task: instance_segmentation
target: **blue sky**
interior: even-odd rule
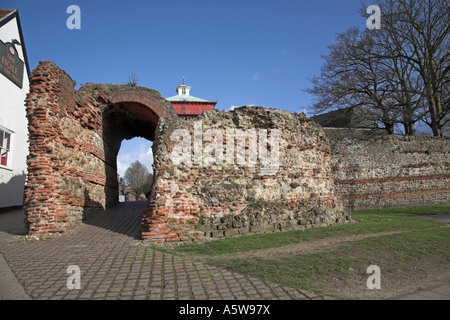
[[[352,26],[366,27],[366,19],[360,16],[361,0],[263,1],[244,0],[158,1],[130,0],[126,1],[0,0],[0,8],[19,10],[31,70],[41,61],[51,60],[68,73],[77,83],[76,88],[88,82],[109,83],[127,83],[132,72],[138,77],[138,84],[157,90],[165,97],[174,95],[183,75],[187,85],[191,86],[191,95],[210,100],[218,100],[217,108],[225,110],[232,106],[255,105],[301,112],[312,103],[312,96],[302,91],[311,85],[308,79],[318,74],[324,61],[319,57],[328,53],[327,46],[333,43],[337,32],[342,32]],[[142,139],[134,139],[123,143],[118,159],[120,174],[131,159],[136,160],[144,154],[146,159],[150,159],[148,148],[152,144]],[[66,11],[69,5],[78,5],[81,10],[81,30],[69,30],[65,24],[70,15]]]

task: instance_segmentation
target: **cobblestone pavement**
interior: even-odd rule
[[[228,300],[261,299],[265,300],[276,299],[286,300],[299,299],[330,299],[312,293],[282,286],[253,277],[233,272],[220,268],[167,254],[146,246],[136,238],[139,232],[141,215],[147,202],[122,203],[122,204],[101,214],[81,225],[59,236],[46,240],[21,242],[19,234],[23,231],[23,227],[4,224],[0,231],[0,250],[10,268],[31,299],[119,299],[132,300],[136,299],[167,300],[173,299],[186,300],[198,300],[221,299]],[[79,266],[81,273],[81,288],[68,290],[67,281],[71,274],[67,272],[67,268],[72,265]]]

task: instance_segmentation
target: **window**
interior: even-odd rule
[[[7,167],[11,164],[9,162],[10,160],[10,155],[11,137],[11,133],[6,131],[5,130],[0,128],[0,166],[4,166]]]
[[[186,89],[184,88],[182,88],[182,95],[185,95],[186,93]]]

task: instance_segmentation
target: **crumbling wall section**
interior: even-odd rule
[[[171,105],[155,90],[130,85],[88,84],[75,91],[75,82],[52,62],[41,62],[30,76],[30,90],[26,100],[29,135],[28,175],[25,188],[25,209],[28,234],[64,232],[96,212],[116,205],[118,201],[118,188],[116,158],[122,140],[138,136],[153,140],[154,180],[147,208],[142,218],[141,238],[159,242],[186,242],[254,233],[283,231],[351,222],[349,210],[448,203],[450,191],[449,138],[407,138],[380,136],[329,139],[323,129],[304,115],[281,110],[256,107],[243,107],[230,111],[209,110],[196,119],[181,120]]]
[[[26,100],[30,147],[27,159],[28,171],[28,178],[26,182],[24,207],[26,214],[26,224],[29,234],[62,232],[84,219],[92,213],[106,207],[105,188],[117,189],[116,182],[106,180],[104,173],[107,165],[115,167],[115,160],[108,158],[102,137],[102,114],[100,106],[108,100],[106,96],[100,94],[85,101],[77,101],[74,87],[75,83],[66,73],[51,62],[41,62],[30,76],[30,91]]]
[[[419,206],[450,203],[450,139],[446,137],[421,137],[367,136],[366,137],[336,138],[331,138],[332,156],[331,162],[337,193],[346,207],[352,210],[384,208],[389,207]]]
[[[319,126],[302,114],[296,114],[281,110],[256,107],[242,107],[228,112],[216,110],[207,111],[197,119],[178,122],[168,119],[159,122],[154,143],[154,181],[147,210],[143,217],[142,234],[143,238],[159,242],[197,241],[206,239],[265,232],[275,232],[350,222],[350,215],[344,211],[341,201],[336,197],[330,162],[331,152],[328,138]],[[227,134],[227,130],[238,129],[245,133],[255,131],[258,149],[252,149],[249,138],[245,139],[246,163],[240,163],[237,159],[238,137]],[[277,129],[279,134],[278,156],[276,165],[267,166],[261,162],[261,150],[263,133],[267,133],[267,150],[269,154],[275,150],[275,142],[272,138]],[[174,162],[174,154],[180,150],[180,144],[185,143],[189,164]],[[216,157],[216,150],[224,154],[221,161],[211,163],[207,160]],[[251,164],[248,157],[257,152],[257,163]],[[231,161],[226,160],[228,149],[232,147],[234,151]],[[183,140],[179,137],[184,132]]]
[[[50,61],[41,62],[30,76],[30,90],[26,100],[26,107],[29,126],[29,154],[27,158],[28,178],[26,182],[24,206],[26,216],[25,221],[28,234],[64,232],[97,212],[118,204],[117,154],[123,140],[138,136],[153,140],[156,125],[161,117],[172,117],[176,123],[178,117],[172,106],[155,90],[130,84],[98,84],[88,83],[76,91],[75,83],[67,73]]]

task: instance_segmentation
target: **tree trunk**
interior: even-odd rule
[[[406,137],[407,136],[415,136],[416,134],[415,128],[415,124],[411,122],[406,122],[404,123],[403,124]]]
[[[434,97],[427,96],[429,105],[430,119],[431,123],[430,126],[434,136],[443,136],[444,131],[443,128],[442,122],[440,118],[440,103],[439,98],[435,99]]]
[[[385,127],[385,129],[388,133],[389,135],[393,135],[395,130],[394,124],[392,123],[383,123]]]

